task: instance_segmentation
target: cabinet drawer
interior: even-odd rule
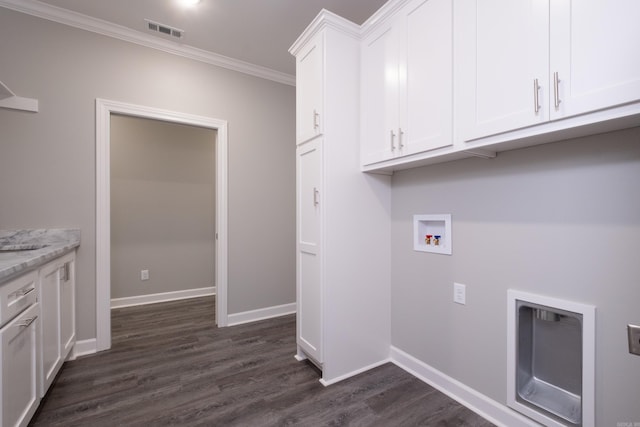
[[[37,277],[37,272],[35,271],[0,286],[0,326],[3,325],[25,309],[37,301],[37,293],[36,289]]]
[[[38,388],[38,344],[40,320],[39,315],[39,304],[33,304],[0,329],[0,353],[1,357],[0,386],[0,424],[4,426],[22,427],[27,426],[39,403]]]

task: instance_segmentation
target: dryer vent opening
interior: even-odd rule
[[[576,303],[529,295],[510,291],[509,306],[510,330],[510,345],[512,349],[509,355],[509,405],[520,412],[546,425],[561,426],[592,426],[591,415],[593,411],[592,395],[594,350],[591,345],[594,341],[593,308]],[[585,329],[585,315],[588,325]]]

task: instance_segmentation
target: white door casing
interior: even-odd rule
[[[97,98],[96,103],[96,351],[108,350],[111,346],[110,295],[110,120],[112,114],[117,114],[209,128],[217,131],[215,151],[216,161],[216,195],[215,230],[216,234],[215,263],[216,307],[216,322],[219,327],[228,326],[227,305],[228,244],[227,224],[228,220],[227,204],[228,146],[227,121],[223,120],[113,101]]]

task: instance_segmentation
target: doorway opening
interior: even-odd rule
[[[110,315],[111,305],[111,126],[112,116],[127,116],[198,127],[213,130],[211,134],[215,145],[215,245],[213,257],[216,293],[216,322],[219,327],[228,326],[227,315],[227,158],[228,146],[226,121],[212,118],[198,116],[112,101],[96,99],[96,273],[96,351],[102,351],[111,347],[111,319]]]

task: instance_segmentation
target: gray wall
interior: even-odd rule
[[[126,116],[113,115],[111,119],[110,139],[111,151],[111,299],[209,287],[214,286],[215,202],[215,130]],[[141,281],[140,272],[143,268],[150,271],[149,281]]]
[[[77,261],[78,340],[95,338],[95,97],[227,120],[229,127],[229,270],[228,311],[234,313],[295,302],[295,88],[227,70],[0,8],[0,79],[19,95],[40,99],[40,112],[36,114],[0,109],[0,228],[78,227],[82,229],[82,241]]]
[[[596,305],[596,426],[615,426],[619,422],[640,422],[640,409],[638,405],[640,357],[628,354],[626,331],[627,323],[640,324],[640,189],[640,127],[628,130],[503,153],[493,160],[470,159],[396,173],[392,179],[392,344],[496,401],[506,404],[506,291],[510,288]],[[452,213],[453,256],[414,252],[412,248],[412,214]],[[454,281],[467,285],[467,304],[463,306],[452,302]]]

